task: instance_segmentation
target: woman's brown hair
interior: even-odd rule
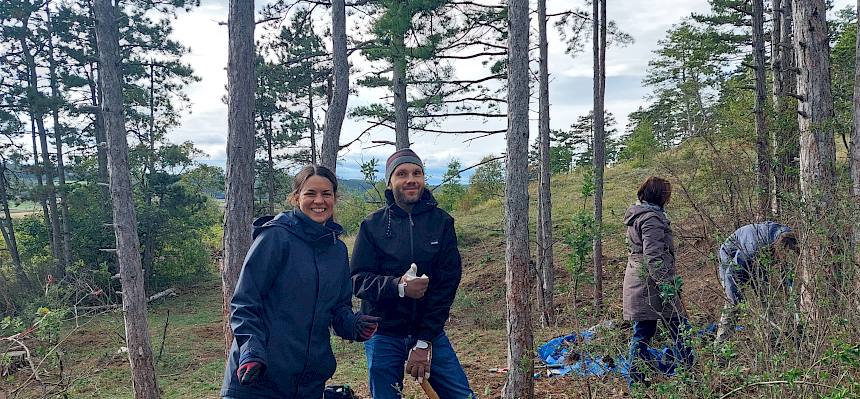
[[[319,176],[328,179],[332,185],[333,192],[336,196],[338,184],[336,176],[331,170],[324,166],[316,165],[307,165],[300,170],[295,176],[293,180],[293,189],[289,197],[290,202],[296,205],[301,190],[307,180],[313,176]]]
[[[637,192],[637,196],[640,201],[649,203],[664,207],[671,197],[672,187],[670,182],[662,177],[652,176],[646,179],[640,186]]]

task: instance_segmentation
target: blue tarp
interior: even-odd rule
[[[592,340],[597,336],[596,329],[588,329],[580,333],[576,333],[551,339],[537,349],[538,356],[546,365],[550,376],[562,376],[570,374],[580,376],[601,376],[611,373],[617,373],[625,378],[629,376],[630,360],[627,354],[604,355],[587,352],[582,350],[581,345]],[[658,372],[668,375],[674,375],[675,369],[671,347],[648,348]],[[715,334],[717,327],[713,323],[698,331],[696,335]]]

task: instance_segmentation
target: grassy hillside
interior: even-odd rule
[[[567,247],[560,242],[555,246],[557,285],[555,300],[559,316],[558,326],[535,329],[536,345],[552,337],[583,329],[608,319],[621,320],[621,283],[626,263],[626,249],[621,219],[626,207],[634,202],[637,184],[652,173],[671,177],[679,182],[669,209],[677,239],[678,270],[684,281],[684,299],[694,325],[702,325],[717,320],[722,302],[722,290],[716,278],[717,265],[713,258],[720,236],[740,221],[737,212],[730,214],[718,189],[719,181],[731,181],[734,177],[714,172],[719,156],[706,155],[712,148],[702,143],[690,143],[656,160],[653,167],[638,167],[632,164],[617,165],[607,169],[604,206],[605,310],[597,311],[591,305],[591,285],[583,281],[576,285],[566,266]],[[455,213],[465,271],[447,329],[475,391],[482,397],[497,397],[506,376],[488,370],[506,366],[504,225],[502,202],[498,199]],[[210,283],[180,291],[178,296],[152,306],[150,320],[155,354],[159,354],[165,325],[167,333],[157,368],[165,398],[217,398],[223,372],[220,285],[215,277]],[[705,341],[696,341],[699,359],[693,372],[674,379],[658,379],[658,385],[634,394],[649,397],[718,397],[734,388],[769,379],[784,380],[789,371],[798,379],[815,378],[814,367],[824,367],[827,360],[806,368],[790,351],[773,352],[771,346],[759,347],[762,329],[751,320],[747,330],[739,334],[731,345],[715,353]],[[130,398],[126,355],[117,352],[122,344],[122,318],[119,312],[79,320],[80,328],[67,321],[64,331],[71,331],[60,344],[69,397]],[[629,393],[622,379],[612,376],[600,378],[541,378],[536,381],[538,398],[621,397]],[[552,183],[555,235],[561,242],[577,211],[591,209],[592,198],[581,198],[582,174],[558,175]],[[333,383],[348,383],[367,399],[366,364],[362,346],[335,338],[331,339],[339,365]],[[847,353],[847,361],[831,366],[840,373],[847,397],[859,393],[860,354],[851,355],[850,339],[846,350],[828,352],[837,357]],[[625,352],[630,327],[622,323],[588,346],[595,352],[615,355]],[[744,389],[744,396],[799,397],[812,395],[805,385],[765,384]],[[0,381],[0,392],[17,387],[28,374],[20,371]],[[744,177],[736,188],[739,203],[749,196],[749,176]],[[22,397],[41,397],[44,390],[31,383]],[[406,397],[423,397],[415,384],[407,383]],[[742,151],[733,161],[744,163]],[[821,338],[846,340],[845,335]],[[829,348],[840,348],[840,340]],[[743,169],[735,173],[743,177]],[[728,366],[725,359],[734,359]]]

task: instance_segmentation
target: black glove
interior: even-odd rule
[[[265,365],[259,362],[255,361],[252,361],[241,364],[237,370],[237,376],[241,385],[248,385],[253,383],[257,381],[260,376],[264,373],[265,369]]]
[[[371,338],[378,328],[378,322],[382,320],[381,318],[368,315],[358,315],[356,319],[354,330],[356,339],[358,341],[366,341]]]

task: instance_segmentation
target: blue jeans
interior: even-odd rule
[[[412,337],[399,338],[375,334],[372,338],[364,343],[368,367],[370,394],[375,399],[386,399],[401,398],[405,365],[409,351],[415,344],[418,338]],[[441,399],[458,399],[477,398],[471,390],[465,373],[445,333],[442,333],[431,341],[432,347],[432,356],[429,382]]]
[[[633,321],[633,333],[630,343],[629,358],[631,362],[629,383],[644,381],[644,376],[640,367],[637,363],[644,363],[655,369],[663,369],[655,364],[655,360],[648,349],[652,338],[656,335],[657,320]],[[693,356],[692,349],[684,341],[683,333],[689,331],[691,328],[686,318],[677,317],[662,321],[669,330],[673,343],[672,350],[672,358],[669,364],[663,364],[673,369],[678,366],[691,366],[693,362]]]

